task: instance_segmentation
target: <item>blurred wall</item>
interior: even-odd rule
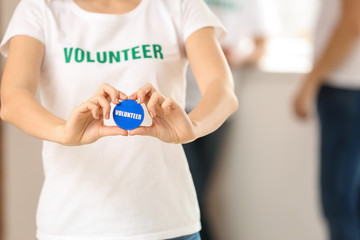
[[[214,220],[214,230],[219,236],[219,240],[301,240],[308,239],[325,240],[325,233],[318,205],[317,182],[317,127],[315,121],[300,123],[292,117],[290,107],[292,96],[301,76],[297,74],[266,73],[253,69],[243,74],[245,79],[239,86],[240,110],[232,117],[233,128],[222,154],[209,196],[209,208]],[[5,240],[28,240],[35,239],[35,212],[43,178],[41,162],[41,142],[25,135],[10,125],[3,123],[3,143],[5,214]],[[18,0],[1,0],[0,16],[1,20],[1,37]]]
[[[239,110],[234,114],[231,120],[232,127],[219,160],[217,169],[209,195],[209,208],[219,240],[301,240],[308,239],[325,240],[326,236],[318,199],[317,122],[313,119],[305,122],[301,122],[295,119],[291,110],[293,96],[303,75],[288,73],[267,73],[254,69],[243,71],[238,88]]]
[[[3,135],[1,140],[3,151],[2,153],[4,178],[4,195],[4,240],[29,240],[36,239],[35,234],[35,216],[37,204],[43,178],[41,163],[41,141],[32,138],[27,136],[8,124],[2,123]],[[0,13],[1,39],[11,16],[19,0],[1,0],[0,4]]]

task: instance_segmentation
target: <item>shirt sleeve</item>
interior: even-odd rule
[[[9,48],[9,43],[11,38],[18,35],[23,35],[31,37],[36,39],[44,43],[45,38],[43,22],[44,8],[44,4],[43,0],[21,0],[21,1],[16,8],[14,13],[11,19],[0,45],[0,53],[5,57],[7,57]]]
[[[223,41],[226,35],[226,31],[225,29],[219,20],[215,15],[209,8],[203,0],[181,0],[181,8],[182,14],[181,12],[182,17],[183,41],[185,42],[188,37],[193,33],[198,30],[205,27],[214,27],[216,35],[219,41]]]

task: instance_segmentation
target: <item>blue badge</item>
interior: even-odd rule
[[[123,101],[122,101],[117,105],[115,107],[113,111],[113,117],[116,124],[121,128],[127,130],[131,130],[136,128],[140,126],[143,121],[144,117],[144,111],[141,105],[137,103],[137,102],[133,100],[128,99]]]

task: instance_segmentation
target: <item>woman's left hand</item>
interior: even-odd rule
[[[145,103],[145,104],[152,119],[152,125],[148,127],[144,127],[142,126],[136,129],[129,131],[129,135],[143,135],[155,137],[164,142],[171,143],[185,143],[190,142],[196,139],[196,123],[191,120],[183,109],[173,98],[169,97],[166,98],[155,89],[152,84],[148,83],[129,97],[129,99],[135,100],[140,104]]]

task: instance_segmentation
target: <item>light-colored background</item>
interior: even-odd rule
[[[283,70],[279,61],[280,71],[268,71],[253,69],[242,72],[242,80],[238,85],[238,94],[240,102],[240,109],[232,118],[233,127],[222,153],[209,196],[209,208],[215,224],[214,230],[220,236],[218,240],[302,240],[306,239],[325,240],[326,236],[318,202],[317,171],[317,125],[314,119],[304,123],[296,121],[291,112],[291,99],[308,64],[301,59],[294,59],[293,65],[286,61],[288,68]],[[43,178],[41,159],[41,142],[23,134],[9,124],[3,124],[3,158],[5,209],[5,240],[28,240],[35,239],[35,212]],[[18,1],[13,0],[0,0],[1,37]],[[271,44],[277,53],[276,43]],[[300,71],[296,66],[304,66]]]

